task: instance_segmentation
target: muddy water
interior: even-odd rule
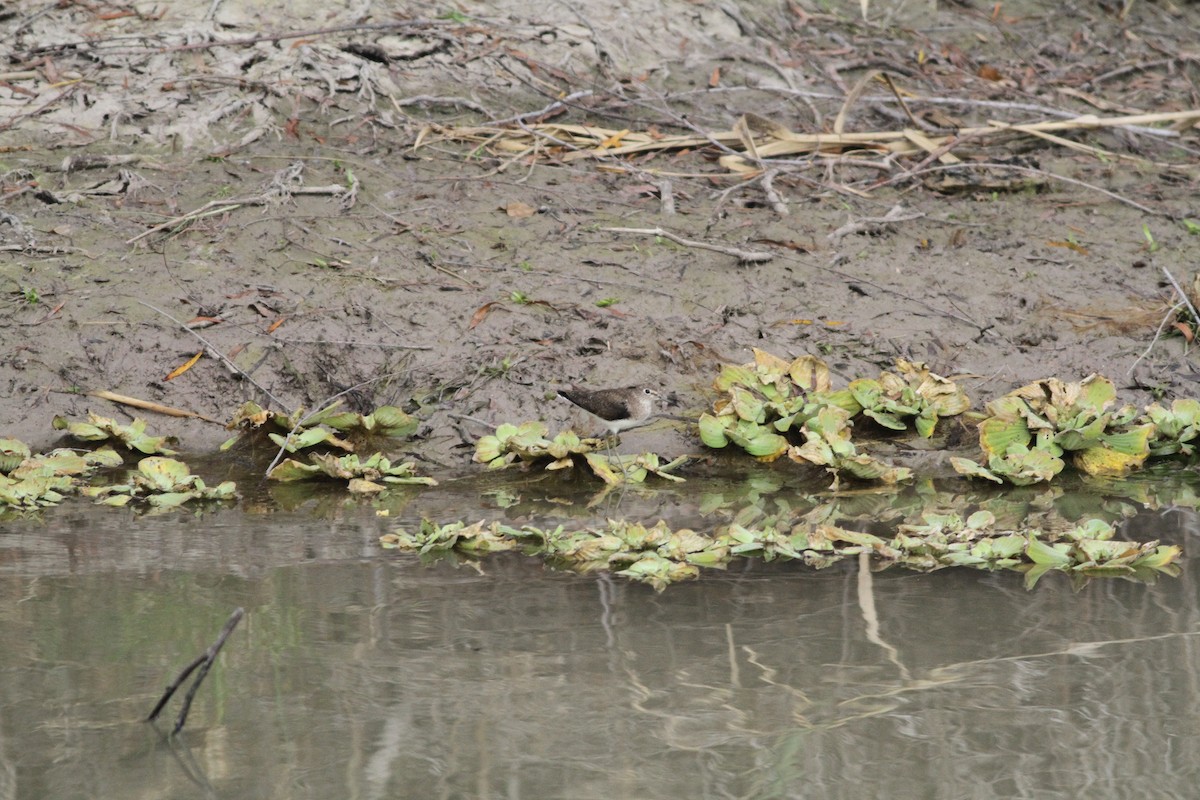
[[[1028,593],[1017,575],[950,570],[928,575],[867,571],[850,562],[818,573],[797,565],[746,565],[659,593],[618,579],[547,572],[536,561],[509,554],[470,564],[422,565],[416,557],[378,550],[376,539],[394,523],[365,508],[313,507],[262,515],[242,510],[149,518],[74,504],[0,529],[0,798],[192,797],[395,798],[1013,797],[1017,796],[1192,797],[1200,759],[1200,564],[1185,560],[1183,575],[1148,585],[1105,579],[1077,589],[1053,574]],[[141,721],[173,675],[208,645],[229,613],[241,605],[248,613],[201,689],[184,733],[173,740]],[[1174,513],[1138,518],[1139,527],[1187,547],[1192,518]]]

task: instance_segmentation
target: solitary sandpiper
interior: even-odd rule
[[[559,395],[599,419],[612,435],[624,430],[648,423],[655,410],[656,401],[661,398],[658,392],[648,387],[634,386],[630,387],[598,390],[589,390],[576,388],[557,390]]]

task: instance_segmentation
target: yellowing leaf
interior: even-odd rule
[[[203,355],[205,351],[199,351],[186,362],[170,372],[163,380],[169,381],[175,379],[188,371],[192,366],[196,364]]]
[[[529,205],[520,201],[514,201],[502,207],[510,218],[526,218],[531,216],[536,213],[536,209]]]

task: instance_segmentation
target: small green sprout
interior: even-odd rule
[[[1156,252],[1160,246],[1149,229],[1148,224],[1144,223],[1143,226],[1143,235],[1146,240],[1148,249],[1150,253]]]

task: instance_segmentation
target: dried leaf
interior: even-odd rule
[[[630,133],[630,129],[624,129],[604,139],[599,145],[597,149],[605,149],[619,147],[623,138]]]
[[[193,366],[194,366],[203,355],[204,350],[198,352],[186,362],[170,372],[164,379],[166,382],[172,380],[184,374]]]
[[[1082,255],[1089,255],[1087,248],[1075,242],[1069,241],[1058,241],[1053,240],[1045,242],[1048,246],[1065,248],[1070,249]]]
[[[1002,80],[1003,76],[998,69],[990,65],[983,65],[979,68],[977,73],[979,77],[989,81],[998,82]]]
[[[468,326],[468,330],[474,329],[480,324],[497,304],[494,300],[485,304],[476,310],[472,316]]]
[[[536,209],[529,205],[520,201],[514,201],[502,207],[510,218],[526,218],[531,216],[536,213]]]

